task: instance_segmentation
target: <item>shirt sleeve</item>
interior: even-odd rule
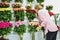
[[[41,26],[46,27],[47,21],[46,17],[44,16],[46,16],[44,12],[40,11],[38,13],[39,20],[43,21],[41,22]]]

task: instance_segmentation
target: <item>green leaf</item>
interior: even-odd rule
[[[44,0],[37,0],[38,3],[40,3],[44,2]]]
[[[29,2],[33,2],[33,0],[26,0]]]

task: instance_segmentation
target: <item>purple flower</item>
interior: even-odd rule
[[[15,21],[15,26],[20,27],[18,26],[22,25],[26,23],[23,21],[17,21],[16,23]]]

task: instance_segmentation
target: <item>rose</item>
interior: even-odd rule
[[[2,35],[10,33],[12,25],[11,23],[7,22],[0,22],[0,35]]]
[[[16,23],[15,21],[15,26],[19,27],[20,25],[24,25],[26,23],[23,21],[17,21]]]
[[[21,3],[17,2],[11,5],[13,6],[11,7],[16,8],[20,8],[22,6]]]
[[[25,11],[29,12],[36,13],[36,10],[32,9],[28,9]]]
[[[26,29],[24,24],[26,23],[23,21],[17,21],[16,23],[15,21],[15,26],[14,31],[18,33],[19,35],[24,33]]]
[[[1,8],[6,8],[10,6],[8,2],[1,2],[0,5]]]
[[[53,12],[48,12],[50,16],[53,16],[54,15]]]
[[[0,28],[6,28],[12,26],[12,24],[8,22],[0,22]]]

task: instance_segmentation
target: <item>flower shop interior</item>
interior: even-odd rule
[[[59,3],[60,5],[60,0],[0,0],[0,40],[45,40],[46,36],[45,38],[44,32],[44,28],[40,25],[39,26],[39,22],[38,24],[39,20],[37,18],[36,12],[37,13],[35,9],[35,5],[36,7],[37,8],[36,4],[37,5],[38,4],[39,5],[43,5],[43,7],[44,5],[43,10],[46,10],[50,16],[51,20],[53,20],[53,23],[54,21],[57,26],[58,30],[57,36],[57,40],[60,40],[60,8]],[[33,24],[33,25],[32,26],[32,24]]]

